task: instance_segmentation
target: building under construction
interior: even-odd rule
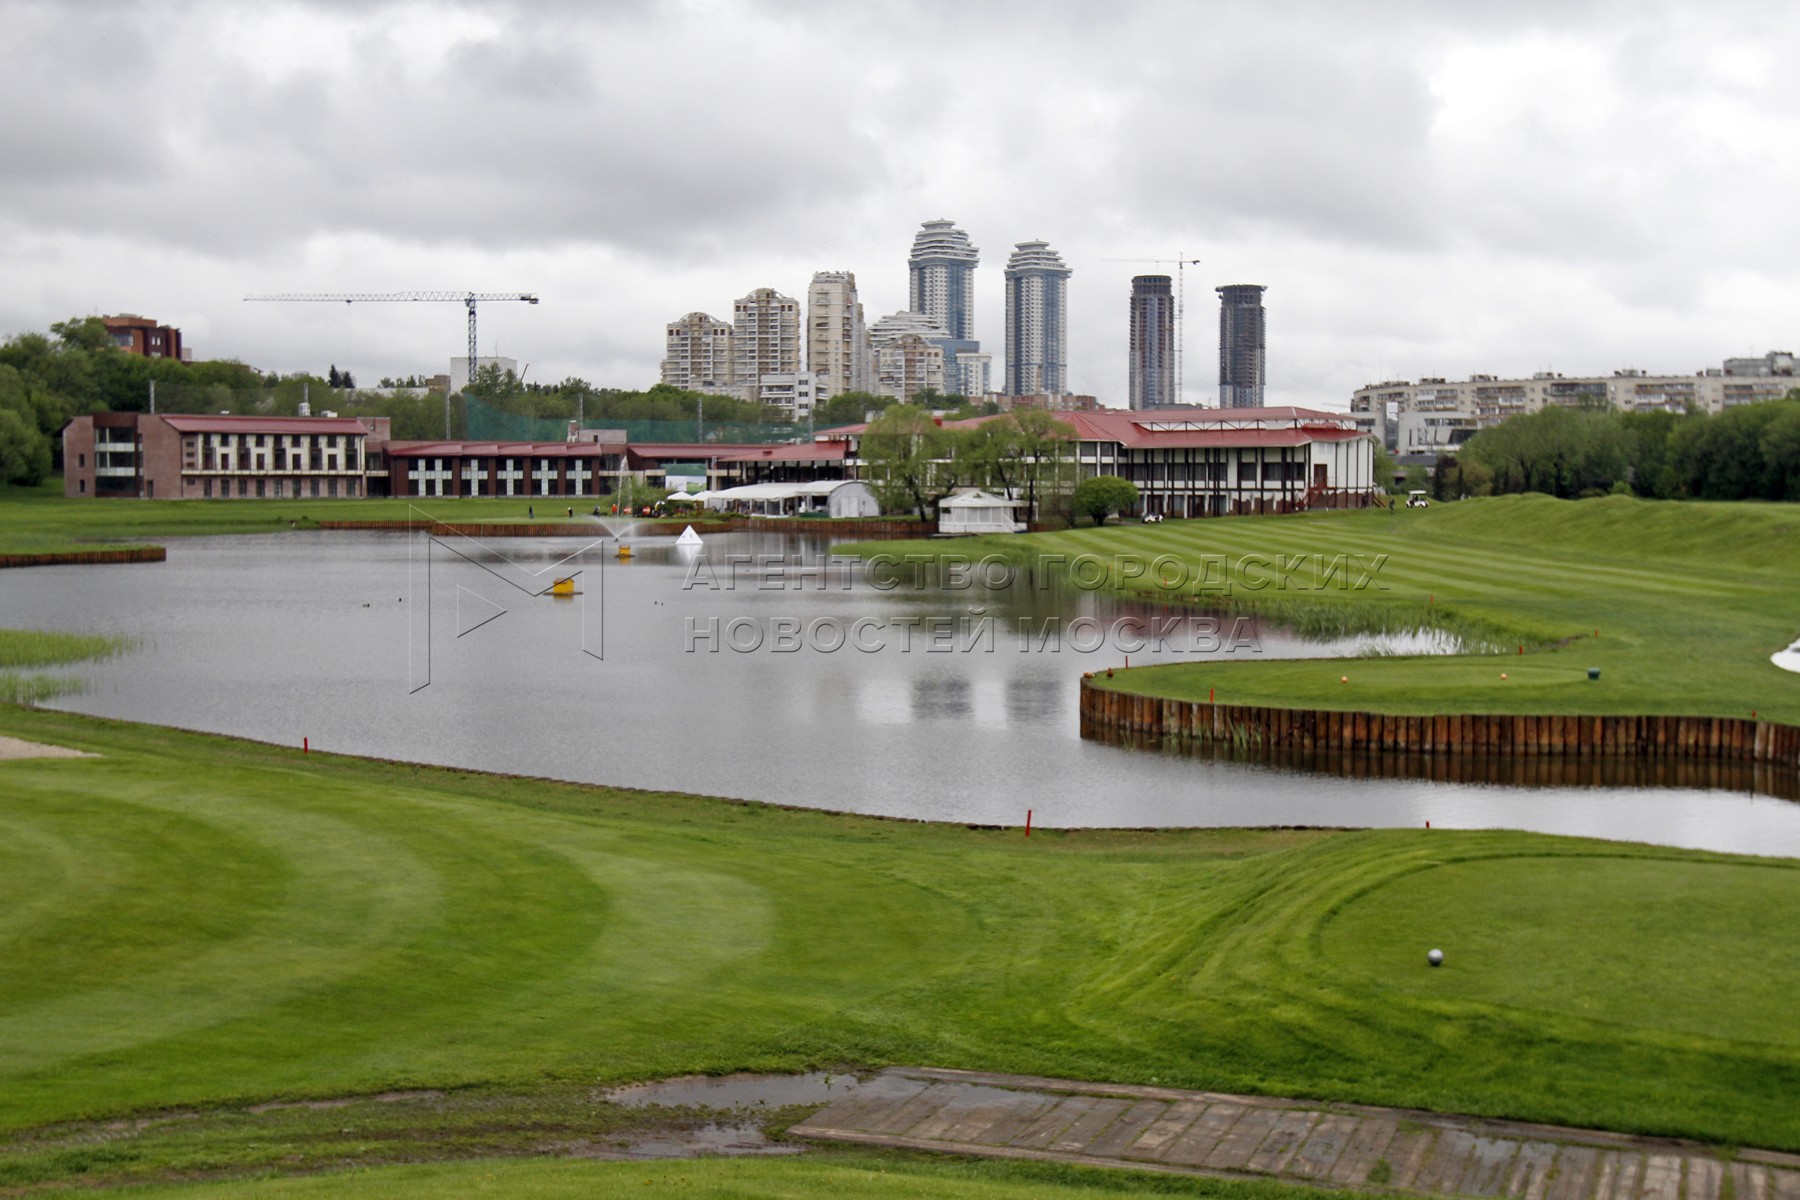
[[[1263,285],[1227,285],[1216,288],[1221,298],[1219,337],[1219,400],[1221,408],[1261,408],[1265,406],[1266,363],[1265,314],[1262,302]]]
[[[1175,298],[1171,277],[1167,275],[1139,275],[1132,279],[1129,314],[1130,321],[1128,407],[1132,410],[1161,409],[1181,401],[1176,393],[1177,328],[1175,318]]]

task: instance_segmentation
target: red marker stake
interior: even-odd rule
[[[1029,838],[1031,830],[1032,816],[1032,809],[1027,809],[1027,818],[1025,826],[1025,837]]]
[[[303,753],[309,753],[309,738],[303,736]]]

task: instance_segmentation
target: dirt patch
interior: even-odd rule
[[[32,742],[0,735],[0,761],[41,758],[95,758],[99,755],[64,747]]]
[[[316,1111],[345,1108],[362,1103],[380,1103],[389,1104],[420,1100],[431,1100],[441,1098],[443,1093],[437,1090],[393,1091],[361,1096],[333,1099],[268,1102],[249,1106],[243,1111],[255,1114],[291,1109],[299,1109]]]

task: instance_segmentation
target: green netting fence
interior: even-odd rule
[[[163,413],[296,415],[304,398],[314,416],[331,410],[345,416],[387,415],[393,418],[393,436],[404,441],[444,437],[447,417],[450,437],[480,441],[562,442],[566,437],[569,417],[528,415],[476,397],[462,395],[451,397],[448,413],[441,393],[384,395],[365,390],[351,392],[314,386],[303,390],[298,383],[284,383],[272,389],[233,389],[222,386],[159,385],[155,393],[156,410]],[[623,430],[630,444],[681,443],[770,444],[811,440],[813,427],[805,423],[672,420],[625,420],[588,416],[583,423],[589,429]]]
[[[626,420],[588,416],[583,423],[585,428],[623,431],[629,444],[714,442],[719,443],[769,444],[811,439],[812,427],[804,423],[778,422],[722,422],[686,420]],[[512,412],[479,398],[465,396],[467,438],[476,441],[563,441],[567,435],[568,418],[536,417]]]

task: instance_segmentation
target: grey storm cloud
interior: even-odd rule
[[[919,220],[948,215],[982,246],[977,331],[1000,363],[1000,269],[1014,241],[1046,237],[1071,263],[1071,373],[1075,387],[1121,401],[1128,277],[1153,266],[1107,260],[1189,256],[1189,398],[1209,394],[1212,286],[1245,280],[1269,284],[1271,392],[1285,400],[1339,405],[1368,376],[1501,370],[1508,361],[1599,371],[1631,362],[1684,371],[1791,336],[1796,284],[1777,260],[1800,170],[1783,152],[1800,125],[1782,60],[1800,17],[1769,4],[1533,0],[1486,6],[1383,0],[1151,3],[762,0],[643,0],[637,3],[200,3],[180,6],[0,0],[0,19],[18,53],[0,80],[0,249],[11,286],[0,300],[0,332],[41,328],[74,312],[147,308],[195,327],[200,349],[287,370],[348,350],[299,344],[322,317],[284,319],[238,300],[248,290],[517,286],[543,291],[546,305],[506,331],[556,374],[633,387],[655,379],[663,322],[769,284],[798,295],[812,269],[855,269],[871,319],[905,305],[904,254]],[[455,337],[370,312],[356,328],[379,373],[441,368]]]

